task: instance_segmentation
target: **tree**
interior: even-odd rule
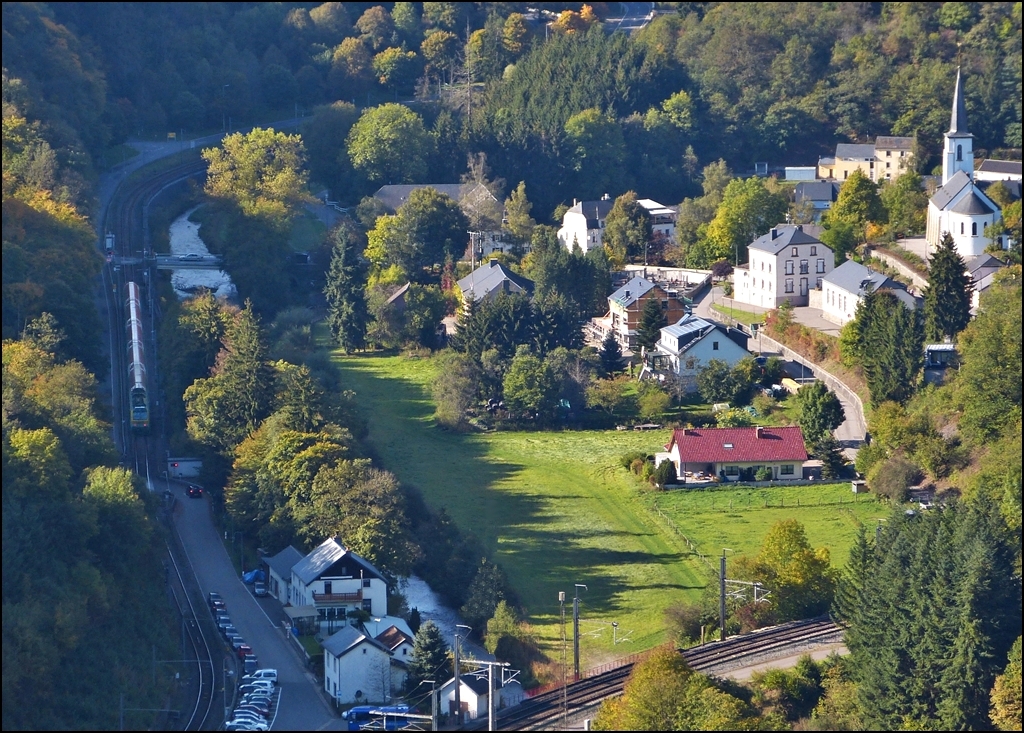
[[[971,314],[972,285],[964,261],[957,252],[951,233],[945,232],[936,251],[930,261],[928,285],[924,292],[924,315],[926,336],[930,341],[955,340],[958,335],[970,322]]]
[[[879,193],[880,199],[886,211],[891,235],[895,238],[899,238],[923,232],[928,202],[927,197],[924,192],[922,178],[918,173],[910,171],[900,175],[894,180],[884,182]]]
[[[441,424],[449,428],[460,429],[466,426],[466,411],[473,405],[480,385],[479,369],[474,361],[469,355],[446,349],[436,357],[439,368],[432,387],[432,394],[435,405],[435,419]]]
[[[559,388],[558,382],[547,364],[524,348],[520,348],[513,360],[503,380],[503,389],[505,401],[510,411],[515,413],[547,416],[554,412]]]
[[[753,177],[746,179],[732,179],[726,186],[714,217],[707,226],[706,237],[708,244],[707,265],[721,259],[728,259],[735,264],[741,264],[746,261],[747,246],[758,237],[765,234],[774,226],[784,221],[788,210],[788,201],[782,193],[770,191],[762,179]]]
[[[645,208],[638,203],[636,193],[631,190],[617,198],[607,216],[602,241],[614,269],[619,269],[628,262],[641,258],[647,264],[647,248],[651,239],[651,230],[650,217]]]
[[[858,235],[854,223],[846,221],[833,221],[829,220],[824,223],[824,229],[819,237],[821,241],[833,250],[835,260],[837,267],[846,261],[848,253],[853,253],[858,243]]]
[[[923,331],[918,311],[909,309],[889,290],[867,292],[858,304],[855,318],[857,325],[848,335],[857,339],[856,353],[860,358],[871,395],[872,404],[876,406],[888,401],[904,403],[913,395],[923,363]]]
[[[394,30],[394,24],[390,15],[386,9],[381,6],[375,6],[366,10],[355,23],[356,28],[362,33],[363,37],[371,46],[374,50],[379,51],[392,41]]]
[[[1020,730],[1022,720],[1021,665],[1021,639],[1019,635],[1010,651],[1008,661],[1003,673],[997,677],[991,692],[991,707],[990,718],[997,729],[1005,731]]]
[[[502,227],[503,231],[511,238],[514,247],[520,248],[531,241],[536,222],[530,215],[533,206],[526,197],[526,183],[522,180],[506,200],[504,206],[506,214]]]
[[[565,123],[565,143],[582,194],[596,197],[606,193],[616,183],[621,181],[625,172],[623,168],[626,158],[626,148],[621,127],[613,117],[603,113],[597,108],[590,108],[571,116]]]
[[[388,89],[399,90],[410,90],[419,73],[420,64],[418,55],[412,51],[406,51],[401,48],[389,47],[374,56],[372,62],[372,67],[380,84]]]
[[[324,292],[328,306],[327,322],[338,346],[348,353],[364,347],[367,327],[367,316],[365,296],[365,269],[357,262],[348,226],[342,223],[334,233],[335,242],[330,267]]]
[[[442,679],[447,680],[451,675],[451,664],[449,660],[449,647],[443,638],[439,627],[431,620],[426,620],[415,634],[412,658],[409,664],[407,685],[410,690],[415,689],[423,679]]]
[[[427,161],[431,153],[432,143],[420,117],[403,105],[390,103],[365,110],[351,130],[347,138],[348,154],[354,167],[376,184],[393,183],[411,183],[425,175],[427,170]]]
[[[726,402],[730,403],[734,401],[738,391],[734,372],[724,360],[712,359],[698,372],[696,379],[698,390],[704,400],[710,403]]]
[[[473,628],[482,628],[493,615],[499,603],[504,600],[509,600],[509,594],[506,580],[501,568],[483,558],[468,589],[466,602],[459,611],[462,616]]]
[[[840,478],[847,461],[843,453],[841,444],[831,433],[827,433],[812,444],[812,452],[815,457],[822,462],[822,478],[829,480]]]
[[[347,194],[355,185],[355,173],[345,148],[345,139],[360,115],[357,108],[349,102],[338,101],[331,104],[316,108],[313,117],[303,126],[302,134],[309,156],[309,166],[311,175],[314,180],[330,187],[336,196]]]
[[[667,320],[662,310],[660,300],[652,292],[644,303],[638,324],[636,337],[638,347],[645,348],[649,353],[660,339],[661,328],[667,326]]]
[[[421,52],[427,64],[427,73],[431,74],[443,81],[451,82],[458,59],[460,48],[459,40],[456,34],[449,31],[440,30],[432,33],[424,40],[421,46]]]
[[[309,198],[306,189],[308,175],[305,170],[305,152],[301,137],[278,132],[271,129],[256,128],[248,133],[234,133],[224,138],[221,147],[206,149],[202,154],[208,165],[206,191],[209,195],[234,202],[248,216],[265,216],[273,220],[283,221],[294,215]]]
[[[416,253],[410,262],[403,264],[411,275],[416,275],[422,267],[441,266],[449,256],[456,260],[460,259],[465,250],[469,221],[455,200],[431,187],[414,190],[399,210],[398,215],[409,242],[409,248]]]
[[[863,238],[867,224],[883,222],[885,218],[885,210],[879,197],[877,187],[863,172],[858,169],[851,173],[841,186],[836,202],[826,215],[827,223],[846,222],[854,226],[859,238]]]
[[[612,376],[622,368],[622,355],[621,348],[613,331],[609,331],[606,335],[602,343],[601,351],[599,352],[601,367],[605,376]]]
[[[842,405],[838,398],[823,382],[817,381],[812,384],[803,387],[797,394],[797,401],[800,407],[798,423],[808,444],[817,444],[826,436],[831,434],[845,419],[845,413]]]

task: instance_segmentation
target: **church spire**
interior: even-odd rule
[[[968,131],[963,86],[960,67],[958,67],[952,109],[950,128],[947,135],[960,136],[967,136],[971,134]]]

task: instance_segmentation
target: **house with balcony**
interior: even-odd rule
[[[711,360],[718,359],[732,367],[751,354],[747,349],[748,337],[745,332],[691,314],[685,316],[674,324],[662,328],[660,338],[656,345],[656,350],[649,355],[648,361],[652,369],[670,371],[678,377],[688,393],[697,391],[696,376]]]
[[[316,612],[316,624],[321,634],[330,634],[348,625],[348,612],[362,610],[373,616],[385,616],[387,611],[387,584],[383,575],[369,562],[344,546],[338,538],[328,538],[291,569],[290,603],[296,607],[309,607]]]
[[[779,225],[757,239],[748,246],[748,265],[735,268],[733,278],[735,301],[767,308],[776,308],[787,300],[794,306],[807,306],[811,289],[821,290],[823,280],[834,268],[834,254],[830,248],[805,230],[805,225]]]
[[[667,288],[641,277],[635,277],[608,296],[609,314],[604,320],[606,327],[612,331],[623,349],[633,349],[636,341],[636,333],[644,306],[652,298],[658,300],[663,313],[668,323],[675,323],[689,312],[684,297],[676,290]]]
[[[766,468],[771,471],[772,480],[803,479],[804,465],[808,458],[801,429],[797,426],[779,427],[699,428],[675,429],[666,449],[681,481],[704,480],[714,476],[726,481],[753,480],[759,469]]]

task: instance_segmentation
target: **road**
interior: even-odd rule
[[[174,521],[204,596],[211,591],[219,592],[224,599],[232,621],[257,655],[261,667],[278,669],[281,695],[274,727],[283,730],[342,730],[342,721],[333,712],[315,679],[300,659],[298,652],[280,630],[280,619],[273,619],[241,581],[227,553],[223,536],[219,535],[212,519],[207,498],[191,499],[186,496],[183,484],[172,484],[171,489],[178,499],[175,509]]]

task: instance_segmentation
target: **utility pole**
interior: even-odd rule
[[[456,720],[458,725],[462,725],[461,697],[460,644],[461,638],[458,632],[459,628],[466,629],[468,633],[472,631],[471,627],[457,623],[456,628],[454,652],[454,670],[455,696]]]
[[[495,690],[494,685],[494,679],[493,675],[494,669],[494,665],[488,665],[488,731],[495,731],[494,722],[495,717],[494,694]]]
[[[562,649],[561,661],[562,671],[562,679],[563,697],[562,701],[563,709],[563,729],[567,727],[567,656],[567,648],[565,618],[565,591],[560,591],[558,595],[560,606]]]
[[[431,679],[431,731],[438,731],[438,707],[436,689],[436,681]]]
[[[725,641],[726,637],[726,559],[725,550],[723,547],[723,552],[720,561],[720,583],[719,604],[720,626],[720,637],[721,641]]]
[[[573,624],[574,658],[574,681],[579,681],[580,677],[580,643],[579,620],[579,603],[580,599],[578,595],[579,589],[588,590],[586,584],[575,584],[575,594],[573,604]]]

